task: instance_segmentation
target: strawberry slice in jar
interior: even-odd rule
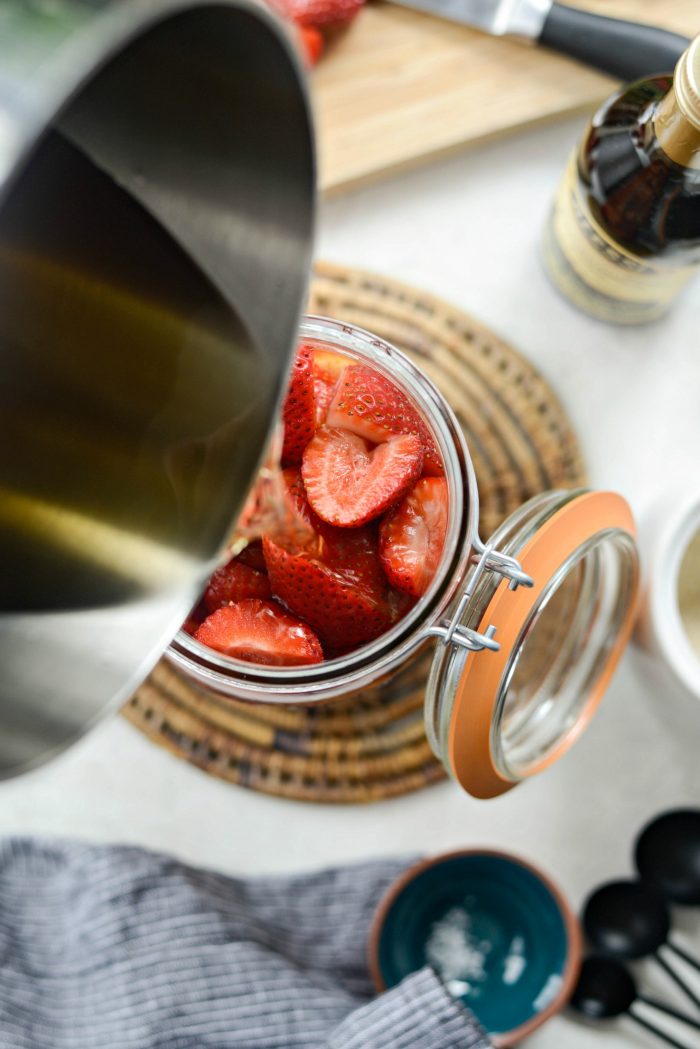
[[[204,603],[210,612],[226,605],[250,598],[267,599],[271,597],[270,585],[266,573],[243,563],[239,558],[234,558],[225,565],[216,570],[211,577],[204,595]]]
[[[438,568],[446,536],[448,509],[447,481],[440,477],[423,477],[402,501],[382,521],[379,534],[380,558],[388,580],[392,587],[418,598],[426,591]]]
[[[341,527],[358,527],[379,516],[400,500],[421,474],[424,458],[424,446],[420,437],[413,434],[399,434],[374,447],[361,437],[344,430],[322,427],[308,445],[303,456],[302,475],[309,503],[317,514],[326,522]]]
[[[313,366],[313,349],[309,346],[302,344],[297,351],[282,411],[283,433],[282,464],[289,465],[300,462],[305,448],[314,435],[316,419]]]
[[[207,617],[194,634],[195,639],[212,649],[233,658],[259,664],[282,666],[298,666],[318,663],[323,660],[323,650],[317,637],[307,624],[292,616],[275,602],[256,599],[248,599],[222,607]]]
[[[424,447],[424,468],[427,473],[438,475],[444,474],[442,459],[432,434],[419,413],[405,394],[393,383],[378,371],[364,365],[353,365],[344,371],[326,416],[326,426],[342,428],[372,442],[381,443],[398,434],[412,434],[419,437]]]

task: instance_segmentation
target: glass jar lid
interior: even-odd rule
[[[453,608],[453,616],[430,631],[439,640],[426,691],[426,725],[432,747],[461,785],[475,797],[495,797],[550,765],[570,747],[587,725],[605,691],[633,627],[639,576],[634,523],[628,504],[616,493],[578,491],[547,493],[532,500],[507,520],[488,544],[477,547],[474,566]]]

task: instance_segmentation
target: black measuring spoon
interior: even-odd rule
[[[651,955],[694,1004],[700,1008],[700,998],[663,956],[658,953],[663,945],[700,970],[700,963],[668,940],[671,923],[667,905],[662,895],[654,886],[636,880],[622,880],[606,883],[595,890],[584,905],[583,926],[590,942],[601,953],[622,960],[632,960]]]
[[[638,872],[644,881],[654,885],[668,900],[681,905],[700,905],[700,809],[679,809],[666,812],[658,816],[643,828],[636,841],[634,857]]]
[[[638,994],[634,979],[621,962],[609,957],[598,955],[591,955],[583,960],[576,986],[569,1004],[582,1015],[592,1020],[605,1019],[627,1014],[640,1025],[676,1049],[691,1049],[654,1025],[634,1010],[634,1003],[640,1002],[678,1020],[700,1030],[700,1022],[659,1001]]]

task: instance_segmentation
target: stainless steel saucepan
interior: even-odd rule
[[[294,50],[276,19],[256,0],[119,0],[2,0],[0,21],[0,776],[16,774],[60,750],[131,692],[175,631],[211,570],[259,461],[286,375],[308,273],[314,209],[314,159],[308,101]]]

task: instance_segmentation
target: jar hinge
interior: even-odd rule
[[[517,560],[511,556],[500,553],[488,545],[484,546],[477,537],[476,550],[471,559],[475,567],[468,580],[467,584],[448,625],[441,624],[431,627],[427,633],[440,639],[443,645],[454,644],[472,651],[490,650],[499,651],[500,645],[494,638],[497,629],[490,624],[483,633],[460,625],[461,618],[483,575],[487,571],[509,580],[509,589],[514,590],[519,586],[532,587],[534,582],[532,578],[525,573]]]

